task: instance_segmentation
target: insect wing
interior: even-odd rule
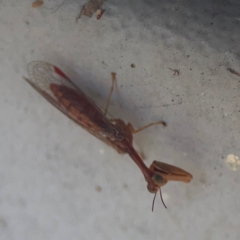
[[[60,69],[53,65],[45,62],[37,61],[35,61],[28,64],[28,70],[29,78],[24,78],[34,89],[42,95],[45,99],[59,110],[65,115],[71,119],[78,124],[80,124],[73,117],[69,112],[69,111],[60,105],[58,100],[54,95],[50,88],[50,84],[55,84],[65,86],[73,89],[77,92],[81,92],[81,94],[83,94],[79,88],[73,83],[71,81]]]
[[[123,136],[119,133],[119,129],[110,122],[104,115],[101,107],[99,107],[88,97],[73,83],[71,81],[60,69],[53,65],[45,62],[36,61],[29,63],[28,68],[29,78],[24,78],[27,82],[47,100],[58,109],[68,117],[87,130],[91,133],[96,137],[103,141],[107,142],[109,145],[109,141],[105,139],[108,138],[111,142],[112,140],[123,141]],[[90,102],[95,112],[98,112],[98,115],[101,119],[102,125],[99,121],[97,128],[99,127],[101,128],[95,132],[96,128],[92,129],[90,127],[82,126],[86,124],[80,121],[67,107],[62,105],[59,100],[53,92],[51,88],[54,85],[63,86],[71,90],[87,99],[88,102]],[[81,105],[80,101],[79,104],[75,101],[74,104],[76,108]],[[71,101],[71,96],[65,96],[65,99]]]
[[[62,107],[59,103],[57,98],[55,97],[50,88],[51,83],[52,84],[63,85],[67,87],[71,88],[77,91],[80,91],[69,79],[60,69],[53,65],[45,62],[37,61],[35,61],[28,64],[28,70],[29,78],[24,78],[27,82],[49,102],[67,116],[76,122],[76,120],[71,117],[66,109]]]
[[[53,93],[50,89],[50,84],[64,85],[64,86],[72,88],[76,90],[76,91],[80,91],[79,90],[69,79],[60,69],[53,65],[48,63],[37,61],[35,61],[28,64],[28,73],[30,78],[29,81],[39,89],[50,95],[54,97]]]

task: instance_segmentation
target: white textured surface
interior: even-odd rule
[[[117,239],[154,239],[211,240],[240,239],[240,185],[239,163],[232,170],[228,163],[239,158],[240,100],[239,78],[226,71],[229,66],[240,71],[239,56],[239,30],[240,4],[236,1],[169,1],[150,1],[136,0],[126,1],[108,0],[104,5],[106,11],[100,20],[83,18],[76,24],[75,19],[84,1],[69,0],[55,13],[48,9],[61,4],[60,0],[45,1],[44,7],[32,9],[30,0],[2,0],[0,4],[0,99],[1,116],[0,121],[0,240],[14,240]],[[110,73],[116,71],[118,88],[114,93],[110,113],[138,126],[162,119],[168,123],[168,128],[154,127],[138,134],[135,139],[138,147],[147,158],[146,162],[149,166],[154,159],[176,165],[192,173],[194,178],[191,184],[169,183],[162,190],[168,209],[164,209],[158,197],[155,206],[155,212],[151,212],[152,195],[147,192],[146,185],[140,172],[128,156],[122,156],[91,136],[56,110],[21,79],[26,73],[27,62],[41,60],[53,63],[66,72],[68,76],[94,99],[104,104],[111,84]],[[169,68],[180,69],[180,77],[174,76]],[[133,62],[137,68],[130,68]]]

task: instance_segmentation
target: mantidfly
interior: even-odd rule
[[[168,181],[179,181],[188,183],[193,178],[191,174],[179,168],[162,162],[154,161],[149,168],[145,164],[133,146],[133,134],[137,133],[151,126],[159,124],[166,126],[165,122],[161,121],[149,124],[136,130],[134,128],[131,123],[125,124],[123,120],[119,119],[108,119],[107,115],[111,97],[113,92],[116,74],[112,72],[112,87],[106,105],[105,111],[103,111],[66,76],[60,69],[53,65],[45,62],[35,61],[28,64],[28,68],[29,78],[24,78],[27,82],[47,100],[51,103],[63,113],[93,135],[115,149],[119,154],[127,154],[130,156],[140,169],[147,183],[148,192],[155,193],[153,201],[152,208],[153,209],[156,193],[159,191],[162,200],[161,191],[161,187],[165,185]]]

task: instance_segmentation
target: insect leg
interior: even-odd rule
[[[108,119],[112,122],[115,122],[116,125],[120,127],[120,128],[126,132],[126,129],[128,129],[128,133],[129,131],[132,135],[133,134],[137,133],[149,127],[160,124],[164,126],[165,128],[167,125],[164,121],[160,121],[152,123],[149,124],[138,129],[134,129],[133,125],[130,122],[126,125],[123,120],[119,119]]]
[[[127,124],[127,127],[131,132],[133,134],[137,133],[145,129],[154,125],[156,125],[160,124],[164,126],[165,127],[168,125],[163,121],[159,121],[157,122],[151,123],[138,129],[134,129],[133,125],[130,123]]]
[[[108,98],[106,107],[104,113],[105,117],[107,114],[110,103],[111,97],[114,89],[114,85],[116,78],[116,73],[113,72],[111,73],[112,77],[112,84]]]

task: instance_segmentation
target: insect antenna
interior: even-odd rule
[[[152,206],[152,213],[154,209],[154,205],[157,192],[156,192],[153,199]]]
[[[167,207],[164,202],[161,191],[161,187],[159,190],[160,194],[160,197],[163,204],[166,209],[167,209]]]
[[[167,207],[163,199],[161,191],[161,188],[159,188],[160,198],[165,208],[167,209]],[[154,209],[155,200],[157,192],[156,192],[153,199],[152,206],[152,213]]]

